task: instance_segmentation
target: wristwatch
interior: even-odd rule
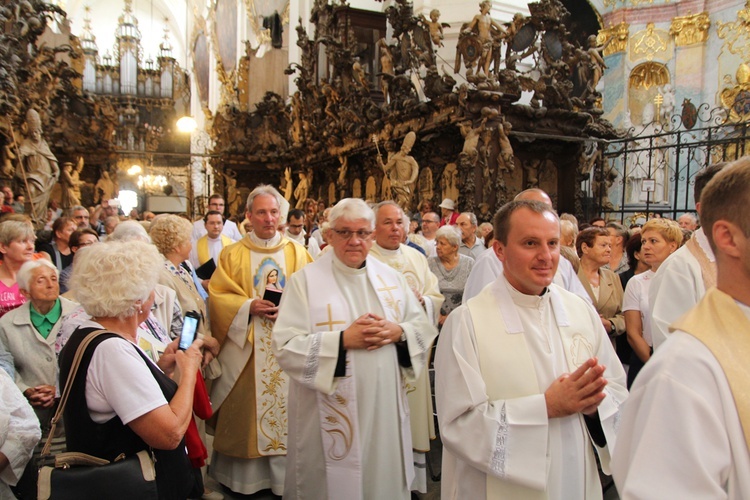
[[[614,322],[610,321],[611,324],[609,334],[611,336],[615,334],[616,332],[616,328]]]

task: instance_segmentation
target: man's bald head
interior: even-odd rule
[[[553,208],[552,204],[551,199],[548,194],[544,191],[538,188],[529,188],[517,194],[513,201],[523,200],[536,201],[543,203],[547,205],[551,208]]]

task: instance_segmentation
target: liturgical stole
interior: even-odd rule
[[[546,389],[539,387],[533,362],[523,332],[523,325],[507,287],[505,278],[502,274],[492,285],[486,287],[476,296],[467,302],[475,333],[480,367],[490,401],[512,399],[544,393]],[[587,307],[578,297],[572,299],[558,292],[557,285],[552,284],[549,288],[551,306],[561,337],[569,372],[573,372],[596,353],[603,336],[592,330],[590,315],[584,310],[582,315],[578,312]],[[487,473],[486,491],[488,499],[547,499],[546,491],[506,481],[502,478]],[[586,446],[586,472],[596,474],[595,462],[591,448]],[[547,475],[547,457],[543,456],[525,466],[544,469],[545,487]],[[579,414],[583,435],[588,435],[583,419]],[[587,470],[593,466],[593,471]]]
[[[700,340],[711,352],[719,363],[727,378],[740,420],[748,449],[750,449],[750,363],[750,321],[731,296],[715,288],[711,288],[696,306],[669,327],[670,331],[682,330]]]
[[[211,258],[209,250],[208,240],[208,236],[204,236],[197,240],[196,245],[196,249],[199,262],[199,265],[203,265],[205,263]],[[230,238],[222,234],[220,235],[222,248],[224,248],[232,244],[234,242]],[[218,261],[216,263],[218,266]]]
[[[338,380],[333,394],[317,393],[323,450],[325,455],[328,496],[328,500],[361,500],[363,496],[362,471],[362,449],[359,437],[355,372],[356,368],[348,350],[346,356],[346,375]],[[333,274],[333,257],[332,252],[325,255],[313,265],[302,268],[306,276],[310,319],[312,332],[324,332],[342,330],[353,322],[348,305],[345,301]],[[368,257],[366,261],[367,278],[376,293],[387,320],[398,323],[402,320],[406,303],[404,292],[393,270],[373,257]],[[398,404],[404,465],[408,489],[414,478],[411,436],[404,381],[399,372],[399,378],[402,382],[399,388]],[[312,335],[310,351],[312,356],[316,356],[320,343],[320,335]],[[312,385],[314,373],[310,373],[308,385]]]
[[[715,262],[711,262],[703,250],[698,243],[696,237],[691,237],[685,245],[690,253],[697,261],[700,267],[705,290],[716,286],[717,278],[717,266]]]

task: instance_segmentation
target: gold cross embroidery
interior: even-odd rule
[[[347,323],[344,321],[334,321],[332,318],[331,304],[327,304],[328,320],[327,322],[323,322],[315,324],[316,328],[318,326],[328,326],[331,332],[333,330],[334,325],[340,324],[343,325]]]
[[[397,299],[393,295],[390,291],[398,289],[396,285],[388,287],[382,277],[378,275],[377,277],[383,285],[383,288],[377,289],[377,292],[387,292],[388,296],[385,300],[385,304],[393,310],[395,314],[395,321],[401,318],[400,310]]]

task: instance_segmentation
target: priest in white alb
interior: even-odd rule
[[[209,473],[213,478],[233,491],[244,494],[251,494],[269,488],[277,495],[283,494],[287,447],[287,403],[288,379],[282,372],[271,350],[271,332],[279,310],[269,295],[283,291],[293,274],[313,260],[303,246],[283,236],[277,231],[283,198],[272,186],[262,185],[255,188],[248,197],[246,216],[252,224],[252,232],[221,252],[218,265],[209,283],[209,303],[212,333],[222,347],[218,356],[222,375],[213,382],[211,397],[214,412],[213,425],[215,429],[213,446],[214,452]]]
[[[437,326],[440,309],[445,297],[440,293],[437,277],[430,271],[426,257],[417,250],[401,243],[408,227],[404,228],[402,210],[394,201],[384,201],[374,207],[375,223],[374,242],[370,251],[371,255],[391,267],[404,276],[410,288],[420,302],[433,325]],[[412,490],[427,494],[426,465],[426,454],[430,449],[430,440],[436,438],[434,420],[431,387],[427,370],[423,370],[416,382],[407,384],[407,396],[410,408],[412,439],[416,475]]]
[[[750,498],[750,337],[750,218],[747,208],[750,204],[750,155],[726,166],[706,186],[701,195],[701,221],[716,260],[717,270],[716,287],[710,288],[697,305],[670,327],[672,333],[641,371],[631,389],[631,397],[623,407],[618,443],[612,461],[613,475],[621,499],[693,499],[702,498],[739,500]]]
[[[363,200],[343,199],[330,211],[330,244],[333,249],[292,277],[285,290],[273,335],[273,346],[276,359],[289,377],[289,447],[284,497],[288,499],[374,500],[383,499],[408,499],[414,474],[406,383],[415,381],[427,366],[429,352],[437,331],[402,275],[368,255],[372,242],[375,215]]]
[[[602,497],[595,452],[605,474],[609,471],[610,451],[615,444],[619,407],[626,400],[625,374],[595,310],[582,299],[552,283],[559,260],[559,220],[550,206],[536,201],[522,200],[505,204],[495,216],[496,239],[492,247],[503,264],[503,273],[489,286],[450,314],[443,327],[435,361],[437,411],[443,444],[442,499],[596,499]]]
[[[654,351],[658,350],[670,334],[669,326],[695,306],[702,298],[708,289],[716,285],[716,264],[714,254],[708,242],[707,236],[701,226],[684,245],[668,257],[658,269],[651,280],[649,295],[649,307],[652,316],[651,331]],[[712,178],[725,167],[727,163],[716,163],[705,168],[695,176],[694,192],[696,211],[701,214],[700,198],[703,189]]]

